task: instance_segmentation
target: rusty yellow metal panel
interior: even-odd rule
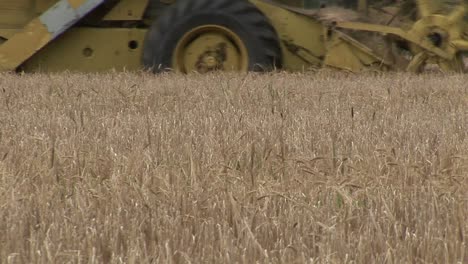
[[[34,17],[34,0],[0,0],[0,28],[16,28],[24,26],[28,22]]]
[[[361,70],[365,67],[362,63],[357,57],[352,55],[352,51],[350,46],[346,42],[342,41],[338,41],[330,47],[330,51],[327,55],[325,59],[325,66],[341,69],[347,70],[352,72],[356,72]]]
[[[6,42],[0,46],[0,71],[8,71],[13,70],[26,59],[33,55],[38,50],[48,43],[53,38],[47,29],[38,18],[30,22],[21,32],[16,34]]]
[[[21,29],[17,28],[8,28],[6,29],[0,29],[0,38],[8,39],[12,37],[14,35],[18,33]]]
[[[83,4],[84,4],[85,1],[81,0],[68,0],[68,2],[72,8],[77,9]]]
[[[77,0],[73,3],[79,8],[73,8],[67,0],[60,0],[38,17],[32,20],[19,32],[10,38],[0,46],[0,71],[13,71],[24,62],[50,42],[71,27],[78,21],[101,4],[105,0]]]
[[[0,10],[7,9],[14,9],[12,10],[18,9],[22,9],[26,8],[31,7],[31,3],[36,0],[3,0],[1,1],[0,2]]]
[[[92,28],[74,28],[68,31],[45,48],[36,54],[21,67],[25,71],[34,71],[57,72],[66,70],[84,72],[100,72],[113,69],[118,70],[136,70],[141,69],[141,62],[142,48],[146,32],[146,29],[134,29],[116,28],[112,29]]]
[[[102,20],[109,21],[114,21],[112,20],[123,21],[140,20],[143,18],[147,5],[148,7],[149,0],[121,0]]]
[[[304,1],[302,0],[275,0],[275,1],[280,3],[282,4],[289,5],[297,7],[303,7],[304,5]]]
[[[41,13],[45,11],[51,7],[54,4],[59,0],[33,0],[35,3],[35,12],[37,13]]]
[[[462,19],[466,13],[466,3],[447,14],[431,14],[433,8],[428,0],[417,0],[418,9],[423,17],[404,26],[396,26],[379,23],[348,20],[339,21],[322,21],[307,10],[290,7],[304,6],[304,3],[319,3],[319,0],[249,0],[261,10],[268,18],[278,35],[281,46],[283,69],[295,71],[311,67],[317,68],[328,66],[357,72],[368,69],[379,68],[393,68],[394,64],[383,59],[386,55],[374,47],[370,49],[366,40],[360,42],[353,38],[353,32],[380,35],[404,40],[415,58],[409,65],[418,70],[428,60],[434,61],[442,67],[461,68],[455,65],[459,52],[468,50],[468,41],[464,34],[466,26]],[[133,70],[142,68],[140,60],[145,37],[146,29],[106,28],[76,28],[69,30],[72,25],[106,0],[0,0],[0,66],[0,70],[13,70],[20,65],[26,70],[60,71],[69,70],[90,72],[114,69],[120,70],[124,69]],[[142,20],[144,15],[150,21],[157,16],[149,16],[145,10],[149,4],[169,3],[175,0],[119,0],[115,0],[115,7],[102,19],[109,21]],[[365,11],[368,1],[364,0],[357,0],[359,10]],[[149,8],[158,12],[165,11],[155,4]],[[436,41],[428,36],[440,37]],[[279,5],[280,1],[290,6]]]
[[[322,66],[323,59],[326,53],[326,49],[324,41],[324,35],[325,31],[323,25],[316,20],[284,9],[278,6],[272,5],[261,0],[251,0],[269,19],[277,32],[281,43],[283,55],[283,67],[290,70],[302,70],[311,67],[317,68]]]

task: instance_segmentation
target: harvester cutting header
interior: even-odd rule
[[[401,71],[422,72],[429,66],[445,71],[465,72],[463,56],[468,49],[468,32],[466,26],[467,2],[452,0],[439,1],[433,0],[275,0],[55,0],[0,0],[0,71],[53,72],[65,70],[87,72],[148,69],[156,73],[169,70],[185,73],[194,72],[202,73],[219,70],[234,71],[266,71],[276,69],[292,71],[326,67],[355,72],[370,71]]]

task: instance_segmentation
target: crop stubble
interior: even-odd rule
[[[232,74],[193,76],[124,74],[72,74],[0,75],[0,263],[189,263],[231,263],[235,262],[288,263],[468,263],[468,77],[460,75],[428,75],[414,76],[403,74],[379,75],[312,74],[238,75]]]

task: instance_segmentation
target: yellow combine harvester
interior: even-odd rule
[[[103,71],[112,69],[125,70],[151,69],[154,73],[171,69],[180,72],[206,72],[216,70],[252,71],[279,68],[291,71],[327,67],[357,72],[371,70],[398,70],[420,72],[428,65],[434,65],[444,71],[464,71],[463,55],[468,48],[465,31],[466,3],[462,1],[410,0],[291,0],[55,0],[0,0],[0,71],[40,71],[49,72],[66,70],[88,72]]]

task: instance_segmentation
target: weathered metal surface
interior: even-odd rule
[[[35,71],[52,72],[59,72],[64,70],[84,72],[100,72],[114,69],[119,71],[126,70],[132,71],[141,69],[141,55],[146,29],[135,29],[115,28],[111,29],[101,28],[73,28],[59,37],[23,64],[20,68],[27,72]]]
[[[468,50],[465,15],[467,10],[465,3],[455,8],[452,2],[461,3],[457,0],[450,0],[451,4],[450,8],[440,8],[440,1],[432,0],[406,0],[403,4],[377,10],[372,8],[371,4],[379,0],[362,0],[354,1],[353,10],[359,17],[373,15],[379,19],[353,19],[339,14],[323,19],[317,14],[317,10],[305,9],[300,7],[317,7],[320,0],[250,0],[266,15],[278,34],[282,51],[283,69],[294,71],[310,67],[319,68],[327,66],[357,72],[375,68],[383,70],[392,69],[418,71],[425,63],[435,63],[445,70],[460,70],[460,52]],[[30,71],[40,69],[46,71],[72,70],[87,71],[99,71],[112,68],[123,69],[140,69],[141,50],[146,29],[127,29],[118,27],[130,24],[113,22],[140,21],[139,25],[148,25],[148,20],[156,19],[173,0],[166,0],[148,3],[151,0],[116,0],[116,5],[109,9],[102,8],[106,13],[96,12],[98,20],[91,25],[103,28],[72,28],[85,16],[106,0],[0,0],[0,71],[11,71],[22,65],[22,69]],[[397,40],[406,44],[412,58],[406,65],[400,66],[388,59],[396,54],[387,55],[387,45],[392,48]],[[419,16],[395,23],[394,18],[403,11],[408,14],[409,2]],[[381,43],[374,45],[360,35],[367,35],[379,36]],[[373,46],[383,46],[381,51]],[[393,19],[387,25],[388,18]]]
[[[17,28],[22,27],[31,20],[34,12],[33,7],[33,0],[0,0],[0,28],[4,29],[9,28]]]
[[[322,67],[322,61],[326,53],[326,49],[324,41],[324,34],[326,33],[322,24],[318,21],[297,13],[292,12],[281,7],[261,0],[251,0],[263,13],[267,15],[270,21],[277,32],[280,39],[283,52],[283,67],[292,70],[302,70],[311,67]],[[314,59],[305,55],[310,53]],[[294,44],[295,48],[290,44]]]
[[[0,71],[13,71],[23,62],[52,40],[52,36],[45,26],[42,23],[39,19],[34,19],[29,23],[18,33],[13,36],[0,46]]]
[[[105,1],[103,0],[60,0],[40,16],[31,20],[22,30],[14,35],[0,46],[0,71],[13,71],[25,61],[61,34],[71,27],[83,17]]]
[[[82,18],[102,3],[105,1],[103,0],[60,0],[53,6],[39,17],[40,20],[48,30],[52,37],[54,39],[61,34],[71,27]]]
[[[123,0],[118,2],[116,6],[102,19],[105,21],[137,21],[143,19],[144,14],[147,6],[148,6],[149,0]]]

